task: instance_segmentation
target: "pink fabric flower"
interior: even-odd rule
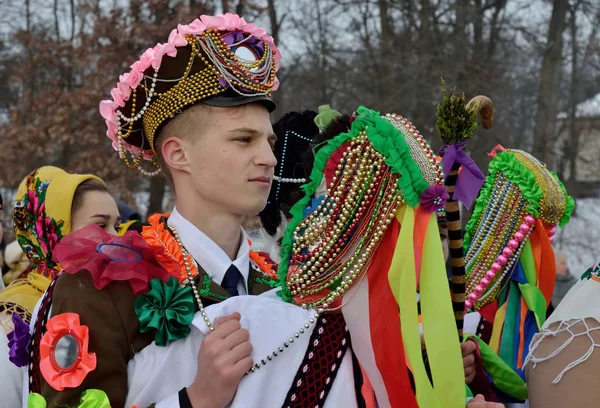
[[[103,118],[109,121],[114,121],[112,120],[117,118],[115,118],[115,110],[118,106],[111,100],[105,100],[101,101],[99,106],[100,112]],[[115,124],[117,120],[114,120]]]
[[[193,35],[198,35],[203,33],[206,29],[206,25],[199,19],[195,19],[193,22],[188,25],[178,25],[177,29],[178,29],[179,33],[185,36],[186,35],[188,34]]]
[[[182,47],[187,45],[188,44],[183,34],[179,33],[177,29],[173,29],[169,36],[168,40],[168,44],[169,43],[176,47]]]
[[[126,106],[125,105],[125,101],[119,89],[117,88],[113,88],[110,92],[114,102],[120,107]]]
[[[154,47],[155,57],[153,61],[152,60],[152,65],[155,70],[159,69],[162,62],[163,56],[167,55],[174,58],[177,54],[177,49],[173,44],[169,43],[163,44],[159,43]]]
[[[132,91],[130,87],[125,83],[121,82],[117,83],[117,89],[119,90],[120,94],[124,101],[128,101]]]
[[[211,16],[205,15],[200,16],[201,22],[205,24],[207,30],[208,29],[225,30],[227,26],[226,27],[227,24],[225,19],[223,15]]]
[[[107,132],[106,134],[109,139],[113,141],[113,146],[116,150],[118,150],[118,148],[114,146],[117,145],[117,140],[118,126],[114,123],[110,121],[106,120],[105,123],[107,126]]]
[[[134,89],[139,85],[143,78],[143,71],[140,71],[139,68],[140,65],[138,63],[134,63],[131,67],[131,70],[128,79],[128,85],[133,89]]]
[[[139,69],[143,72],[151,66],[156,56],[155,52],[153,48],[148,48],[141,56],[139,61],[140,65],[139,64]]]

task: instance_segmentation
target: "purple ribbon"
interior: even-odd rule
[[[231,46],[240,42],[247,38],[241,45],[242,46],[246,46],[251,49],[255,52],[258,50],[258,60],[262,57],[264,53],[264,46],[262,40],[261,40],[254,36],[250,37],[245,33],[241,31],[233,31],[223,36],[223,39],[227,45]],[[219,77],[219,82],[221,86],[225,88],[229,88],[230,84],[223,78]],[[238,90],[244,92],[251,92],[250,90],[240,87],[239,86]],[[236,48],[240,46],[232,47],[232,52],[235,53]]]
[[[14,330],[7,335],[9,351],[9,360],[18,367],[26,366],[29,362],[29,345],[30,339],[29,326],[21,317],[18,313],[13,313],[12,317],[12,321],[14,325]]]
[[[454,200],[460,201],[470,210],[474,201],[485,181],[485,177],[471,157],[464,152],[463,148],[467,142],[465,141],[450,145],[444,144],[439,154],[442,158],[442,165],[446,179],[450,171],[455,163],[462,167],[457,179],[454,192]]]

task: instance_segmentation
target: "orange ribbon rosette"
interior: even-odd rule
[[[79,316],[75,313],[64,313],[50,318],[46,326],[48,331],[43,336],[40,343],[40,370],[45,380],[50,386],[58,391],[62,391],[66,388],[75,388],[81,385],[87,374],[96,368],[97,361],[95,353],[88,353],[89,339],[89,330],[87,326],[80,324]]]

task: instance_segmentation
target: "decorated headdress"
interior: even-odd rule
[[[91,175],[70,174],[61,169],[47,165],[34,171],[23,180],[18,189],[14,211],[14,229],[17,240],[32,264],[32,271],[42,274],[50,278],[60,270],[53,259],[53,250],[56,245],[63,237],[71,232],[71,219],[72,205],[75,193],[80,184],[88,180],[95,180],[103,183],[101,179]]]
[[[300,187],[306,182],[305,154],[310,151],[313,137],[320,131],[314,121],[317,115],[315,111],[308,110],[301,112],[289,112],[278,120],[273,126],[273,130],[277,137],[274,148],[274,152],[278,162],[275,168],[273,181],[266,208],[259,214],[264,228],[269,234],[274,235],[281,222],[281,210],[287,216],[291,207],[304,195]]]
[[[271,112],[276,107],[270,98],[272,92],[278,88],[276,73],[280,65],[280,53],[271,37],[261,28],[234,14],[228,13],[224,15],[210,16],[203,15],[188,25],[180,25],[171,32],[167,42],[146,50],[138,61],[133,64],[130,71],[120,76],[117,86],[111,91],[112,99],[100,102],[100,111],[106,122],[108,137],[112,140],[114,148],[130,168],[138,168],[145,175],[156,175],[161,169],[156,159],[155,141],[161,126],[188,107],[200,102],[213,106],[236,106],[254,102],[263,103]],[[151,172],[144,171],[141,166],[142,159],[153,161],[156,170]],[[132,159],[127,158],[127,152],[131,153]]]
[[[489,165],[489,174],[475,204],[473,214],[466,228],[465,238],[467,278],[467,293],[466,308],[479,310],[485,319],[495,324],[490,345],[509,365],[522,374],[522,366],[532,336],[545,321],[546,311],[552,295],[556,275],[554,255],[551,244],[557,226],[563,226],[568,222],[575,203],[557,176],[533,156],[521,150],[505,149],[499,146],[490,154],[493,158]]]
[[[51,279],[61,271],[60,267],[53,259],[53,250],[62,237],[71,232],[71,215],[73,199],[78,186],[88,180],[103,181],[92,175],[70,174],[56,167],[46,166],[38,169],[29,174],[22,182],[17,190],[14,212],[14,230],[16,239],[31,263],[31,270],[27,281],[21,280],[13,283],[0,293],[0,309],[4,310],[11,304],[17,304],[26,310],[22,314],[27,320],[41,295],[47,288]]]
[[[342,310],[354,341],[357,335],[362,339],[353,344],[358,359],[365,368],[382,405],[417,407],[464,406],[465,395],[460,350],[456,333],[436,217],[437,210],[444,205],[447,195],[444,188],[442,171],[427,143],[411,123],[399,115],[391,114],[384,116],[360,106],[346,131],[323,143],[317,153],[309,182],[304,188],[307,195],[290,210],[294,217],[287,229],[282,246],[282,261],[278,270],[283,288],[278,293],[285,300],[301,306],[315,308],[318,314]],[[417,280],[420,282],[423,326],[435,390],[427,376],[422,357],[416,297]],[[416,399],[412,390],[406,368],[407,361],[412,371],[416,386]]]

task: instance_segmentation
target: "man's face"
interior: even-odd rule
[[[201,133],[197,137],[185,142],[185,153],[190,163],[191,180],[196,193],[197,205],[215,213],[224,212],[238,216],[257,214],[265,207],[269,194],[274,172],[274,168],[277,163],[273,150],[275,139],[267,109],[259,104],[249,104],[234,108],[213,108],[200,114],[206,115]]]

